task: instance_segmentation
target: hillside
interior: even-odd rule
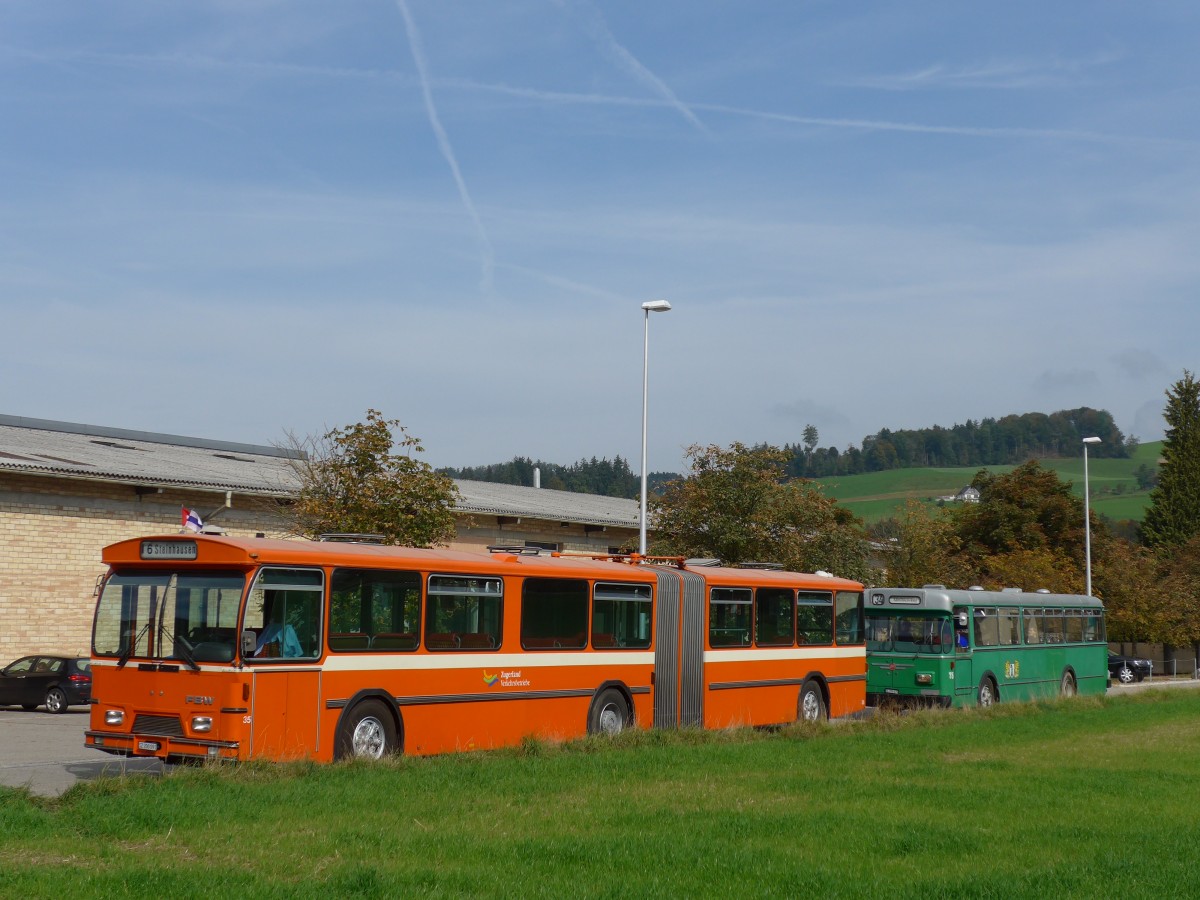
[[[816,479],[827,494],[868,523],[895,516],[910,498],[934,505],[940,496],[952,495],[970,483],[978,467],[958,468],[913,468]],[[1099,514],[1114,520],[1131,519],[1140,521],[1149,502],[1149,492],[1139,488],[1133,472],[1143,464],[1154,467],[1161,453],[1162,441],[1141,444],[1131,457],[1126,459],[1089,458],[1089,475],[1092,508]],[[1071,482],[1076,495],[1083,496],[1083,460],[1081,455],[1077,458],[1040,460],[1042,467],[1056,471],[1063,480]],[[1014,466],[988,466],[989,470],[998,474],[1011,471]]]

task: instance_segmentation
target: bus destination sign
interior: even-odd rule
[[[147,540],[141,542],[141,558],[145,560],[197,560],[198,551],[196,541],[179,541]]]

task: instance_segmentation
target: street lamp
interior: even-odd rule
[[[1088,476],[1088,445],[1102,443],[1101,438],[1097,436],[1083,437],[1084,479],[1085,533],[1085,556],[1086,594],[1090,597],[1092,593],[1090,531],[1090,496]]]
[[[647,422],[648,396],[648,322],[650,312],[666,312],[672,308],[667,300],[652,300],[641,304],[645,318],[644,338],[643,396],[642,413],[641,467],[640,498],[639,549],[640,555],[645,556],[647,551]]]

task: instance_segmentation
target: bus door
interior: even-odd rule
[[[968,608],[964,606],[954,606],[952,618],[954,627],[954,659],[952,672],[954,677],[954,696],[960,698],[967,697],[966,702],[971,702],[975,688],[970,638],[970,626],[971,620]]]
[[[319,729],[321,626],[325,576],[321,569],[263,568],[258,574],[248,596],[243,620],[242,641],[243,658],[250,672],[250,719],[252,724],[249,756],[281,759],[315,757],[321,737]]]

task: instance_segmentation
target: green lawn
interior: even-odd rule
[[[826,495],[831,497],[868,523],[896,516],[908,500],[914,499],[934,506],[939,496],[953,495],[971,482],[979,467],[961,468],[916,468],[818,479]],[[1140,521],[1149,503],[1149,493],[1138,488],[1134,472],[1142,464],[1154,465],[1161,452],[1162,442],[1141,444],[1131,459],[1089,458],[1088,480],[1091,490],[1091,502],[1097,513],[1115,520],[1130,519]],[[1056,471],[1063,480],[1071,482],[1073,492],[1080,497],[1083,491],[1083,461],[1081,457],[1070,459],[1049,459],[1040,461],[1043,467]],[[987,467],[995,474],[1008,473],[1014,466]]]
[[[1200,845],[1194,837],[1200,766],[1200,691],[1179,688],[1039,704],[876,717],[871,721],[766,732],[643,732],[561,746],[532,743],[518,750],[351,765],[246,766],[182,770],[162,779],[131,778],[80,785],[54,801],[0,789],[0,897],[629,897],[1165,897],[1185,895],[1200,885]]]

